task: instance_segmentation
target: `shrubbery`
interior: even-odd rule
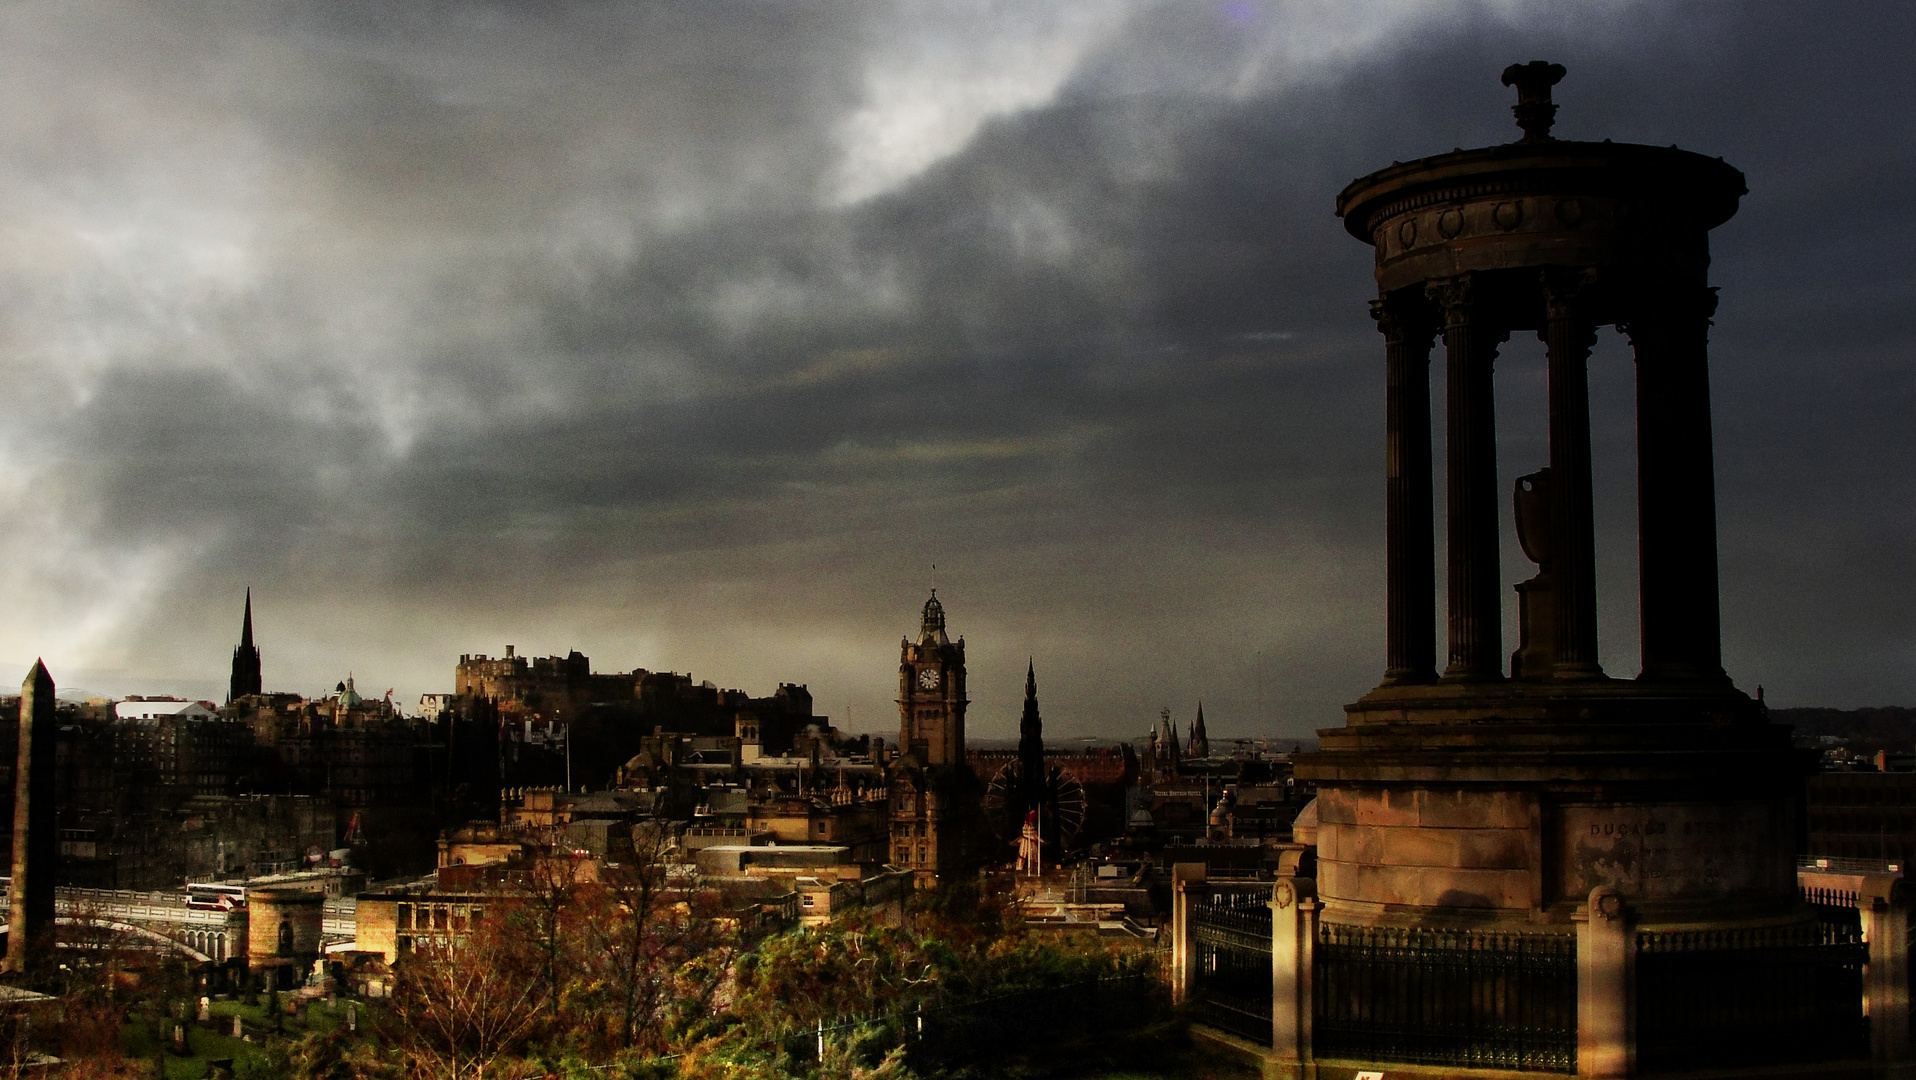
[[[879,1080],[1043,1073],[1142,1045],[1134,1036],[1163,1029],[1169,1017],[1156,951],[1146,944],[1026,933],[1018,913],[1004,899],[957,891],[918,898],[907,911],[860,912],[831,925],[747,940],[708,902],[619,882],[582,884],[561,878],[495,898],[454,948],[401,957],[395,995],[364,1010],[361,1027],[274,1037],[234,1062],[234,1080],[750,1080],[779,1077]],[[98,1012],[160,1014],[186,974],[164,966],[147,974],[133,994],[75,993],[73,1002]],[[111,1021],[86,1013],[89,1031]]]

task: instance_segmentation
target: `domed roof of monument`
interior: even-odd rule
[[[1307,802],[1294,819],[1292,828],[1293,842],[1316,846],[1319,826],[1318,798],[1314,797]]]
[[[1515,142],[1402,161],[1351,182],[1338,196],[1337,211],[1350,235],[1374,244],[1376,227],[1382,220],[1414,206],[1504,191],[1513,196],[1562,193],[1647,199],[1707,230],[1731,218],[1747,189],[1741,172],[1721,160],[1681,149],[1611,141],[1587,142],[1558,140],[1549,134],[1558,106],[1551,101],[1551,86],[1563,78],[1563,66],[1536,61],[1511,65],[1503,74],[1503,84],[1519,89],[1519,103],[1512,109],[1524,134]]]

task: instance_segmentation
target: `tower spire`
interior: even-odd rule
[[[1035,672],[1035,661],[1028,661],[1024,706],[1020,723],[1019,768],[1020,800],[1026,810],[1038,807],[1045,802],[1048,780],[1042,732],[1042,722],[1036,695]]]
[[[1177,772],[1181,751],[1176,725],[1171,717],[1170,708],[1161,709],[1158,731],[1158,743],[1160,758],[1160,767],[1168,775],[1173,775]]]
[[[1208,737],[1205,727],[1201,699],[1198,704],[1196,716],[1189,731],[1189,740],[1188,753],[1192,759],[1209,757]]]
[[[922,609],[920,643],[949,644],[946,634],[946,618],[943,606],[937,597],[934,587],[930,597]]]
[[[233,652],[229,689],[228,704],[244,696],[262,694],[261,657],[254,640],[250,590],[248,586],[246,597],[240,643]]]

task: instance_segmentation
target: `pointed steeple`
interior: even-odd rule
[[[1020,724],[1019,762],[1020,798],[1027,809],[1037,806],[1045,800],[1047,778],[1041,720],[1036,694],[1035,662],[1028,661],[1024,706]]]
[[[1159,768],[1168,775],[1176,772],[1180,756],[1180,745],[1175,724],[1167,707],[1161,710],[1158,734]]]
[[[249,586],[247,590],[240,643],[234,650],[229,685],[228,703],[243,697],[262,693],[261,657],[254,641],[253,623]]]
[[[1200,700],[1195,718],[1189,732],[1188,756],[1195,759],[1209,757],[1208,736],[1206,732],[1201,700]]]

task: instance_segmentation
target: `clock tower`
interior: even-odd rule
[[[965,728],[964,719],[966,708],[964,646],[962,636],[955,645],[947,636],[944,610],[934,591],[923,608],[920,633],[915,643],[909,638],[901,640],[900,695],[898,702],[901,712],[900,751],[914,754],[923,765],[935,767],[964,765]]]
[[[899,671],[900,755],[890,766],[892,864],[914,871],[918,887],[930,888],[961,875],[969,868],[967,839],[978,815],[980,792],[964,756],[966,707],[964,641],[952,642],[947,635],[944,608],[934,593],[923,607],[919,637],[902,639]]]

